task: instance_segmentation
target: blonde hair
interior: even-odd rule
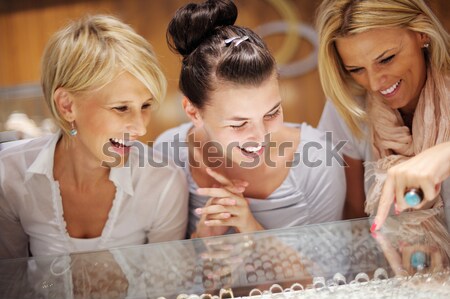
[[[362,133],[359,124],[367,119],[366,111],[354,96],[363,96],[366,91],[353,80],[343,66],[335,45],[336,39],[377,28],[398,27],[425,34],[430,38],[430,45],[428,49],[428,65],[436,72],[448,73],[450,63],[449,50],[450,45],[449,36],[437,18],[423,0],[324,0],[319,7],[316,20],[316,25],[320,40],[318,58],[318,66],[322,86],[327,97],[331,99],[351,130],[356,136],[360,137]]]
[[[146,86],[152,95],[154,100],[158,102],[162,101],[165,95],[167,83],[150,44],[130,27],[114,17],[103,15],[96,15],[85,17],[70,24],[53,35],[46,46],[42,60],[41,82],[45,100],[54,118],[63,131],[68,134],[71,126],[59,113],[54,100],[54,93],[57,88],[63,87],[68,91],[75,94],[101,88],[126,70]]]

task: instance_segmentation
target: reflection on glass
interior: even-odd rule
[[[37,257],[28,259],[0,260],[0,298],[201,298],[216,298],[278,296],[282,293],[302,298],[449,298],[450,294],[450,240],[442,210],[430,210],[403,214],[389,219],[380,231],[373,235],[369,233],[370,219],[363,219],[260,232],[249,234],[239,234],[201,239],[178,241],[62,256]]]

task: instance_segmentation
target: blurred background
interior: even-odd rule
[[[43,100],[39,80],[41,55],[47,41],[52,34],[70,21],[86,14],[113,14],[129,24],[153,45],[169,83],[166,99],[154,113],[146,135],[141,140],[145,142],[152,141],[163,131],[187,120],[181,107],[181,94],[178,89],[178,77],[180,66],[180,58],[168,49],[165,34],[168,23],[178,8],[187,3],[200,1],[175,0],[0,0],[0,143],[9,140],[40,136],[55,130],[50,114]],[[239,13],[236,24],[252,28],[263,37],[274,54],[280,67],[281,77],[280,83],[284,104],[285,121],[293,122],[307,122],[314,126],[318,123],[325,100],[320,84],[316,65],[317,53],[317,35],[313,26],[315,11],[321,0],[235,0]],[[450,0],[429,0],[429,4],[449,32],[450,30]]]

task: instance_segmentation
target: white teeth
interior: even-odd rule
[[[125,141],[122,139],[115,138],[111,138],[111,142],[112,141],[119,144],[123,146],[131,146],[131,143],[133,142],[129,141]]]
[[[262,145],[257,146],[259,147],[248,147],[242,148],[246,151],[251,152],[255,152],[259,151],[262,147]]]
[[[385,90],[381,90],[380,92],[384,95],[390,94],[391,93],[396,89],[400,82],[400,80],[393,85],[387,89]]]

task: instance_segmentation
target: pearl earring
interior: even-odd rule
[[[431,45],[429,43],[425,43],[423,46],[425,48],[427,48]]]
[[[69,134],[72,136],[76,136],[78,132],[76,128],[75,127],[74,122],[71,122],[71,131],[70,129]]]

